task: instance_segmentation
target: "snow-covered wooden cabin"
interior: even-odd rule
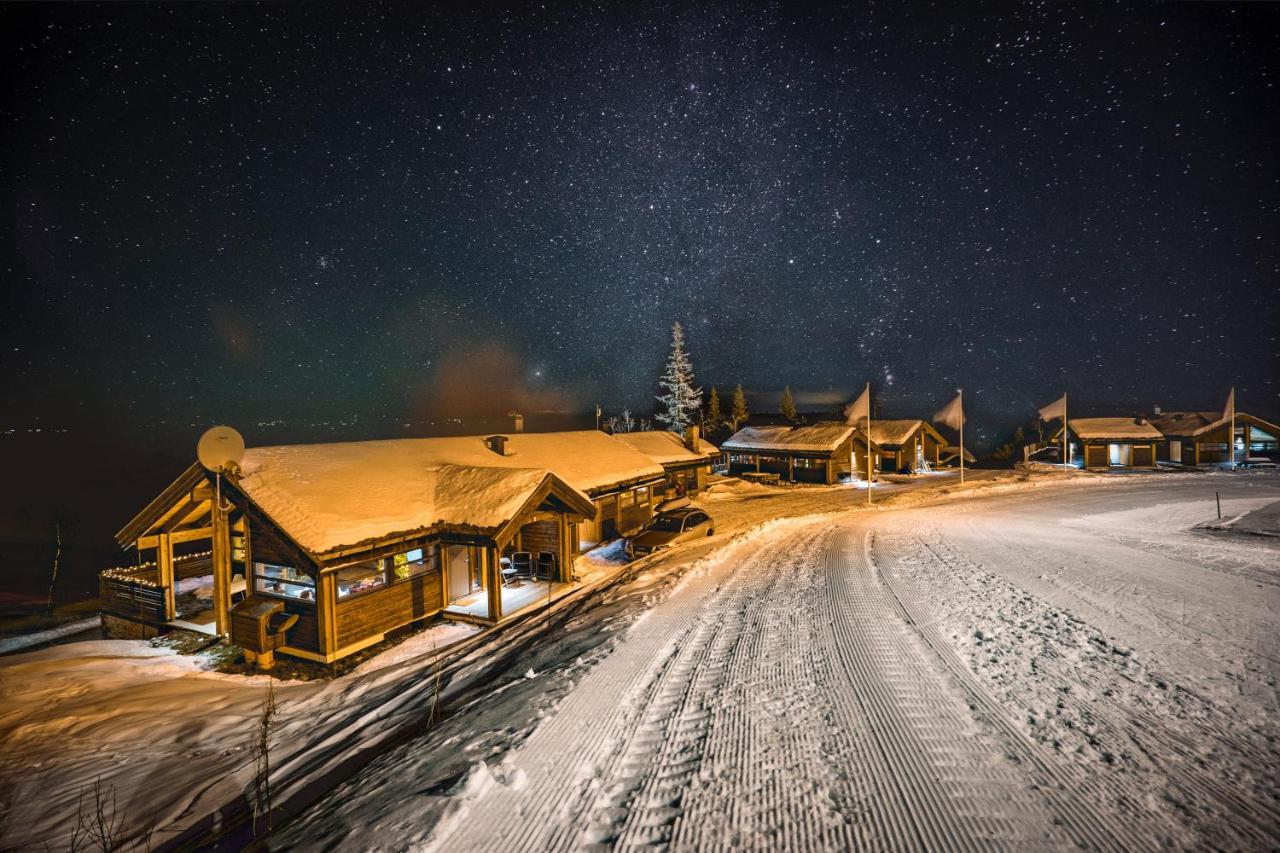
[[[895,473],[921,470],[925,465],[936,466],[942,464],[942,452],[947,443],[942,435],[928,422],[920,419],[896,419],[892,420],[873,420],[871,426],[871,436],[879,451],[880,468]]]
[[[860,430],[841,422],[820,422],[810,425],[788,426],[748,426],[739,430],[722,444],[721,451],[730,474],[759,473],[774,473],[786,481],[832,484],[850,476],[859,476],[866,466],[867,436]],[[873,441],[871,446],[873,455],[877,450]]]
[[[1075,452],[1081,455],[1083,468],[1093,470],[1124,469],[1148,469],[1155,468],[1157,447],[1163,439],[1163,433],[1145,418],[1117,417],[1073,418],[1069,421],[1070,437],[1074,437]],[[1061,428],[1052,440],[1061,441]]]
[[[663,467],[625,443],[598,431],[415,439],[247,448],[237,470],[216,479],[196,463],[117,534],[119,544],[147,560],[136,567],[102,573],[103,627],[112,636],[152,636],[176,625],[251,643],[235,614],[256,602],[298,617],[280,640],[279,652],[328,663],[380,641],[388,632],[443,611],[453,617],[491,624],[563,591],[573,580],[573,559],[583,545],[583,533],[616,535],[640,527],[651,515],[652,489],[664,481]],[[215,488],[220,488],[223,511],[217,512]]]
[[[666,474],[667,493],[679,496],[692,496],[698,494],[705,486],[713,464],[721,452],[715,446],[701,437],[699,427],[693,426],[682,436],[666,430],[638,431],[614,434],[614,438],[623,441],[661,466]]]
[[[1158,457],[1160,461],[1191,466],[1206,464],[1222,464],[1228,461],[1228,433],[1231,428],[1231,421],[1219,412],[1165,412],[1152,416],[1151,421],[1164,435],[1166,440],[1159,447]],[[1276,458],[1280,453],[1280,426],[1248,413],[1237,411],[1235,415],[1235,462],[1240,463],[1251,457]]]

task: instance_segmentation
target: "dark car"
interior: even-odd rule
[[[626,544],[626,553],[630,559],[637,559],[669,547],[674,544],[712,535],[714,531],[713,520],[706,512],[696,507],[684,507],[660,512],[651,519],[640,532],[629,538]]]

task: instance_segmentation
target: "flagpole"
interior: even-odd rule
[[[963,408],[963,393],[962,389],[958,389],[958,396],[960,403],[960,437],[959,441],[960,457],[960,483],[964,484],[964,465],[965,461],[964,454],[964,424],[965,420]]]
[[[871,417],[872,413],[871,400],[869,392],[870,385],[869,380],[866,384],[865,393],[867,397],[867,407],[868,413],[866,429],[867,457],[867,501],[869,507],[872,503],[872,490],[873,474],[871,426]]]
[[[1061,463],[1064,467],[1068,465],[1068,438],[1067,434],[1068,430],[1067,394],[1064,391],[1063,400],[1063,441]]]
[[[1229,469],[1233,471],[1236,469],[1235,448],[1235,412],[1234,385],[1230,393],[1231,404],[1230,421],[1230,428],[1228,438],[1228,445],[1231,465]]]

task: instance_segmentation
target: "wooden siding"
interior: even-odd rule
[[[339,599],[336,606],[337,632],[336,651],[434,614],[443,607],[442,573],[436,569],[376,590],[344,599]]]
[[[284,599],[279,599],[284,603],[286,612],[298,615],[298,621],[286,634],[286,644],[299,649],[316,653],[320,653],[319,628],[317,612],[315,605]]]
[[[541,551],[548,551],[558,555],[562,553],[559,532],[559,522],[554,520],[529,523],[520,529],[520,542],[523,550],[536,554]]]

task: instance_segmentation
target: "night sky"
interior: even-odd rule
[[[685,323],[698,380],[726,391],[740,381],[763,409],[789,383],[804,409],[828,410],[872,380],[885,415],[927,416],[963,385],[975,419],[1019,420],[1066,389],[1080,414],[1135,414],[1154,405],[1218,408],[1234,383],[1243,411],[1277,410],[1280,288],[1280,9],[1274,6],[863,4],[813,14],[783,6],[549,4],[489,8],[343,5],[5,5],[0,11],[5,66],[0,159],[5,211],[0,312],[0,430],[126,424],[231,422],[253,440],[255,423],[360,421],[371,438],[496,412],[650,409],[674,319]]]

